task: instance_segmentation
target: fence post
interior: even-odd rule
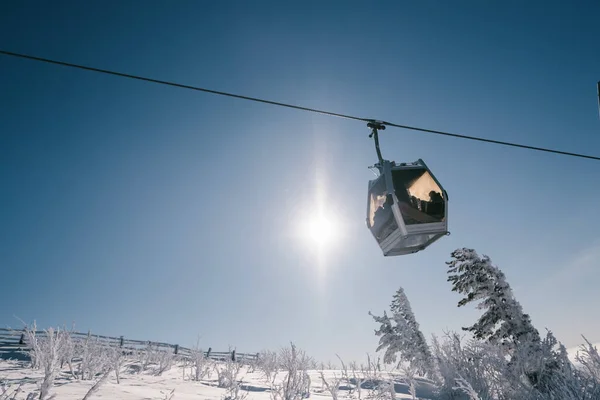
[[[235,349],[232,351],[231,360],[235,362],[236,360],[236,353]]]
[[[177,355],[178,353],[179,345],[177,344],[175,345],[174,354]]]
[[[24,339],[25,336],[23,332],[20,337],[19,344],[19,345],[23,345],[25,344]]]
[[[209,347],[208,352],[207,350],[206,358],[209,358],[212,350],[212,347]]]
[[[120,336],[120,347],[123,347],[124,343],[124,336]]]

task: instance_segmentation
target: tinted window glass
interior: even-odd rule
[[[445,215],[445,202],[442,191],[426,168],[411,168],[407,169],[392,170],[392,176],[395,192],[399,202],[399,207],[406,225],[414,224],[438,222],[444,221]]]
[[[367,221],[370,229],[375,237],[380,242],[389,236],[394,230],[398,229],[398,226],[393,214],[391,207],[391,196],[388,195],[383,177],[380,177],[371,189],[369,193],[369,201]]]

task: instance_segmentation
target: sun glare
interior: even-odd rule
[[[332,189],[331,185],[327,185],[322,169],[318,168],[316,172],[315,190],[312,196],[307,196],[294,208],[293,225],[293,233],[291,233],[300,252],[302,259],[314,265],[320,279],[325,277],[326,272],[333,267],[341,249],[346,242],[347,226],[344,225],[344,219],[339,209],[339,205],[333,201],[335,197],[328,191]]]
[[[308,237],[317,244],[326,244],[330,242],[334,237],[335,232],[335,228],[330,220],[326,216],[322,215],[316,215],[311,218],[308,223],[307,230]]]

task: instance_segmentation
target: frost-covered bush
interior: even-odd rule
[[[63,332],[59,332],[63,335],[63,348],[61,364],[61,369],[66,362],[69,369],[69,372],[73,378],[77,379],[74,366],[75,360],[77,356],[77,347],[76,342],[71,335],[71,333],[65,330],[61,331]]]
[[[465,340],[456,333],[452,332],[445,334],[442,340],[434,336],[432,340],[432,348],[438,376],[439,393],[440,399],[453,399],[470,398],[464,396],[464,388],[468,387],[476,393],[482,399],[503,399],[502,395],[505,391],[506,361],[504,354],[499,347],[473,339]],[[512,390],[509,386],[508,390]]]
[[[244,400],[248,396],[248,392],[242,390],[241,384],[242,378],[239,376],[242,371],[242,363],[235,360],[234,355],[230,358],[226,358],[222,361],[218,362],[210,362],[201,351],[195,354],[196,371],[200,371],[200,374],[207,374],[211,365],[217,376],[217,383],[218,387],[227,389],[222,397],[222,400]],[[233,354],[231,347],[229,350],[229,354]]]
[[[138,370],[138,374],[144,371],[148,371],[152,374],[158,376],[171,369],[176,360],[176,356],[172,350],[161,350],[158,345],[151,342],[148,342],[145,348],[134,351],[133,357],[142,365]]]
[[[272,379],[272,376],[278,372],[279,368],[278,354],[274,351],[264,350],[258,354],[258,357],[256,361],[256,367],[264,376],[269,383]]]
[[[118,378],[119,367],[122,362],[122,352],[118,349],[114,349],[97,337],[88,336],[84,338],[74,338],[72,333],[66,330],[51,328],[44,330],[44,335],[38,335],[35,321],[31,327],[26,326],[24,330],[24,339],[26,347],[26,353],[30,356],[32,368],[43,369],[44,376],[39,386],[39,394],[29,393],[26,399],[35,398],[41,400],[48,400],[54,398],[50,393],[56,377],[66,364],[73,379],[88,380],[94,379],[102,373],[102,378],[94,384],[84,399],[88,399],[105,382],[109,373],[115,369]],[[17,393],[13,393],[10,398],[6,393],[2,394],[7,399],[18,399]]]
[[[233,381],[231,385],[227,388],[226,393],[222,396],[222,400],[245,400],[248,396],[248,392],[241,389],[241,386],[239,382],[235,381]]]
[[[125,367],[126,362],[126,358],[120,346],[115,345],[111,345],[106,347],[106,357],[108,369],[114,370],[117,384],[121,384],[120,383],[121,370]]]
[[[205,356],[204,352],[200,348],[196,347],[190,350],[190,356],[188,360],[189,364],[188,364],[191,368],[191,379],[195,381],[199,381],[203,379],[209,372],[212,365],[211,360]]]
[[[75,354],[80,360],[79,367],[76,376],[82,380],[92,380],[106,371],[106,369],[111,368],[111,357],[107,343],[101,341],[99,337],[88,334],[83,340],[78,340],[75,345],[76,352]]]
[[[581,345],[574,359],[581,365],[581,374],[586,377],[595,381],[600,382],[600,355],[597,348],[591,344],[584,335],[583,338],[586,344],[585,345]]]
[[[66,358],[67,347],[65,338],[69,336],[53,328],[46,329],[43,336],[38,336],[36,332],[36,325],[34,321],[32,328],[26,327],[24,332],[26,346],[31,358],[33,368],[41,368],[44,372],[44,377],[41,383],[39,400],[51,399],[50,393],[55,379],[60,370],[61,364]]]
[[[161,376],[165,372],[171,369],[173,365],[175,360],[175,356],[173,352],[166,350],[168,351],[158,351],[156,360],[157,366],[154,371],[154,375]]]
[[[136,352],[137,358],[141,363],[142,365],[140,372],[148,370],[150,366],[156,364],[158,360],[159,356],[159,347],[150,342],[149,341],[144,349]]]
[[[234,386],[238,381],[238,377],[241,370],[241,364],[230,359],[218,363],[214,363],[214,369],[217,374],[218,387],[223,388],[230,388]]]
[[[357,367],[355,362],[350,365],[352,373],[351,381],[355,387],[357,399],[359,400],[364,398],[369,399],[386,399],[389,391],[385,384],[382,388],[381,384],[385,379],[381,371],[379,358],[376,360],[372,360],[370,355],[367,353],[367,364]],[[371,390],[364,397],[362,391],[363,385]],[[353,392],[350,397],[354,398]]]
[[[300,400],[309,396],[310,392],[311,382],[307,372],[308,368],[313,364],[313,360],[303,351],[298,349],[292,342],[289,347],[282,348],[278,356],[279,360],[280,372],[285,374],[281,382],[276,382],[278,373],[273,374],[270,384],[271,388],[271,396],[272,400]]]
[[[500,346],[472,338],[462,338],[456,333],[448,333],[441,340],[434,336],[432,342],[432,348],[437,371],[440,377],[438,396],[440,400],[451,399],[512,400],[587,400],[600,399],[600,379],[587,372],[586,368],[576,369],[569,360],[565,348],[557,342],[552,333],[548,332],[541,344],[541,352],[533,355],[521,356],[517,359],[528,358],[527,370],[517,364],[510,364],[505,350]],[[593,357],[580,355],[589,363],[594,364]],[[532,367],[536,376],[526,376],[526,371],[532,371]]]
[[[344,380],[343,374],[338,376],[335,372],[332,377],[326,378],[323,370],[319,370],[319,375],[324,386],[326,390],[332,398],[334,400],[338,400],[338,394],[340,389],[340,385]]]

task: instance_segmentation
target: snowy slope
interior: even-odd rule
[[[120,384],[117,384],[113,373],[108,380],[90,399],[112,399],[135,400],[166,399],[171,391],[175,389],[173,400],[200,399],[220,400],[226,396],[226,389],[216,387],[217,378],[215,373],[200,382],[195,382],[183,377],[183,369],[178,366],[166,372],[161,376],[155,376],[145,373],[122,372]],[[0,382],[13,388],[22,383],[24,392],[17,399],[26,399],[25,394],[36,390],[43,378],[43,372],[39,370],[33,370],[24,362],[8,360],[0,360]],[[52,393],[56,393],[56,400],[67,400],[82,399],[95,382],[91,381],[77,381],[71,378],[65,370],[57,377]],[[271,400],[271,395],[265,378],[258,372],[249,372],[245,369],[240,375],[243,390],[239,392],[242,396],[247,395],[246,400]],[[331,395],[325,391],[319,376],[319,371],[308,371],[311,381],[311,398],[319,400],[332,399]],[[426,380],[417,380],[417,395],[419,399],[433,398],[431,385]],[[412,398],[408,393],[408,388],[397,376],[395,388],[398,399],[408,399]],[[329,380],[335,376],[341,376],[341,371],[324,371],[325,378]],[[339,400],[348,399],[348,390],[340,390],[338,396]],[[363,400],[370,390],[363,389]]]

